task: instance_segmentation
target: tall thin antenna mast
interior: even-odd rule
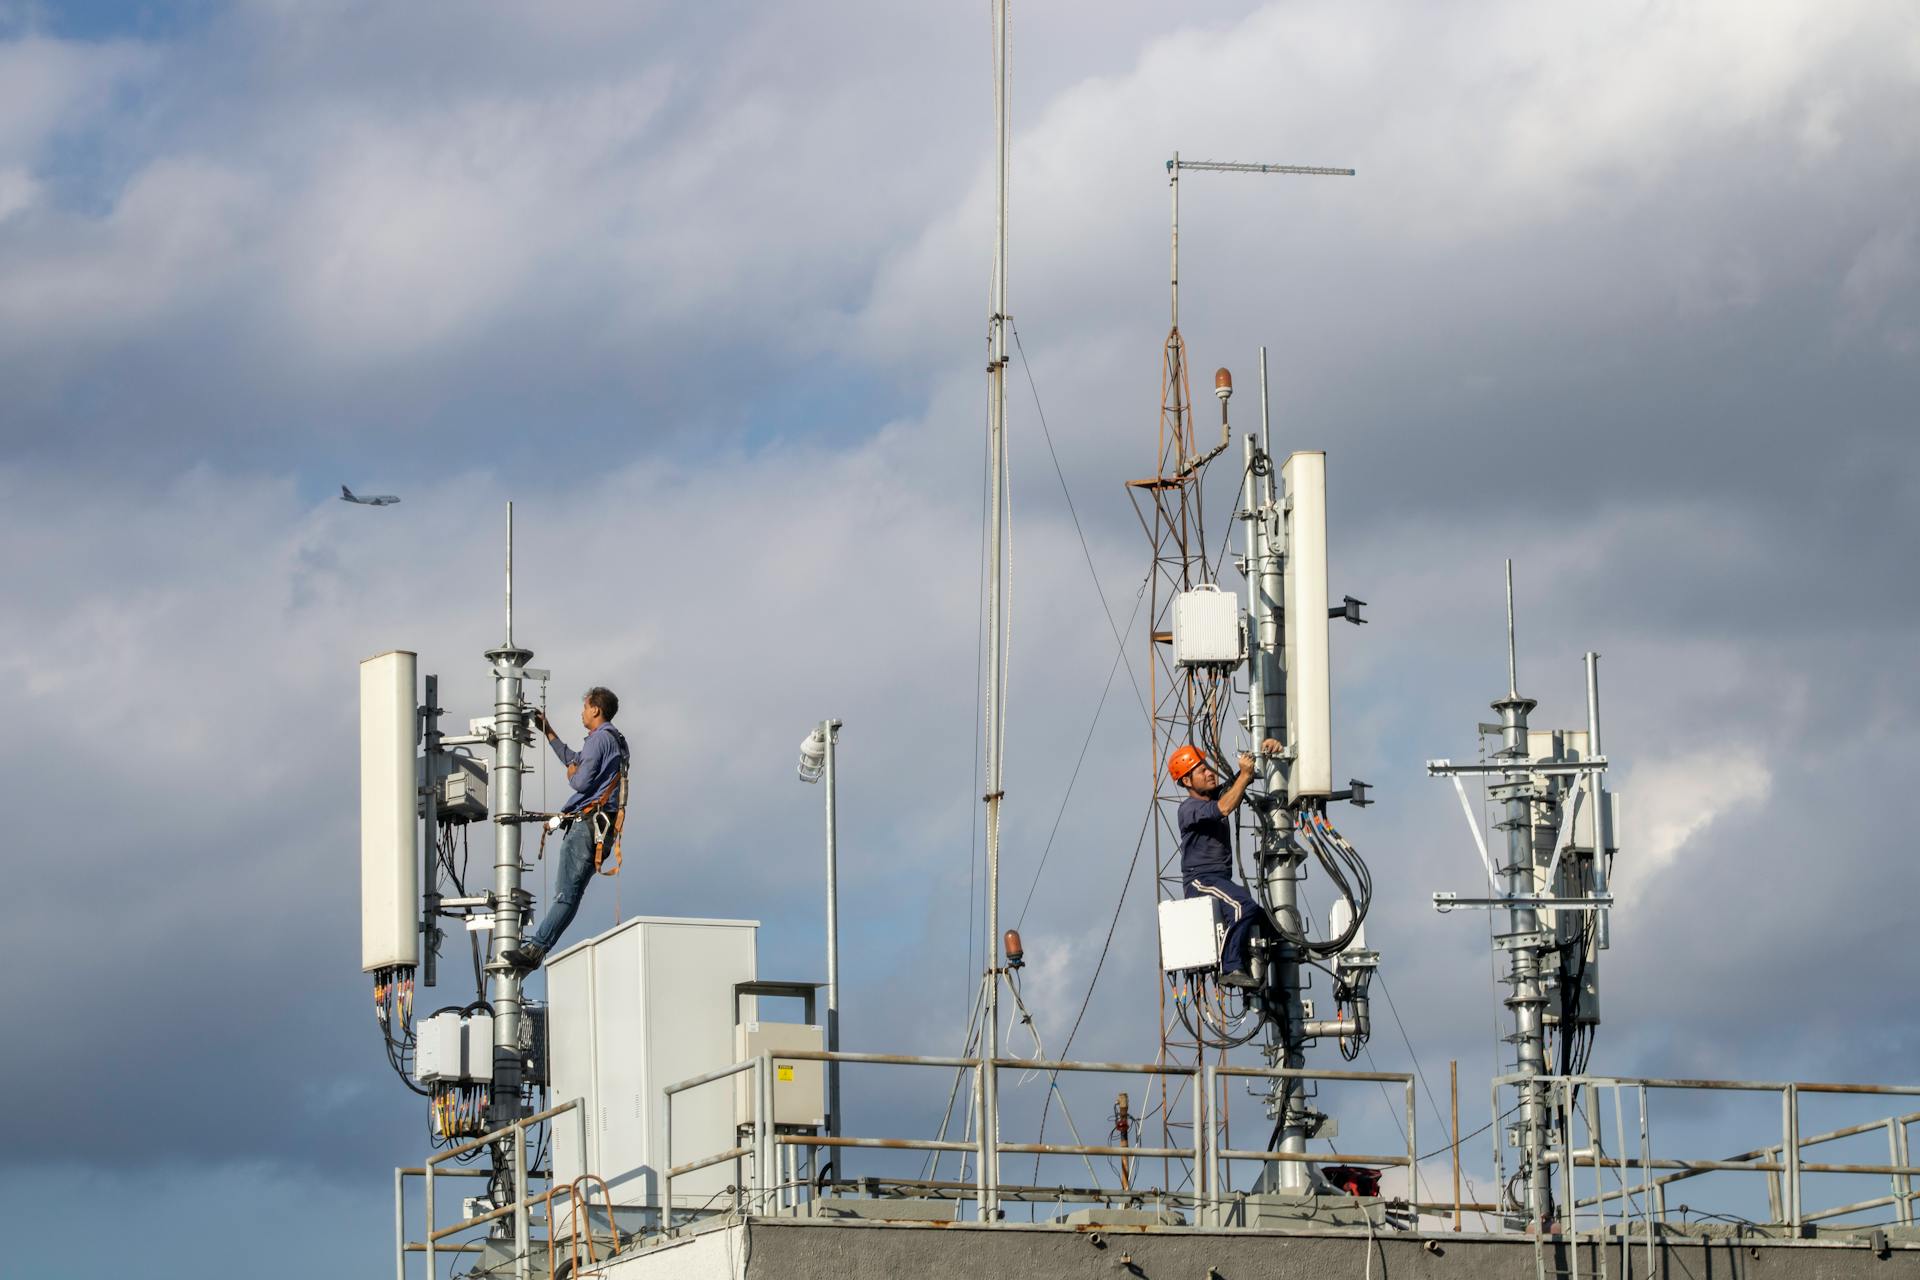
[[[1185,160],[1176,152],[1166,163],[1170,192],[1170,329],[1164,341],[1155,476],[1127,481],[1129,495],[1152,544],[1151,595],[1148,623],[1151,772],[1155,805],[1162,807],[1162,820],[1152,822],[1158,897],[1164,899],[1184,894],[1168,835],[1178,829],[1173,812],[1185,794],[1164,780],[1163,763],[1174,746],[1199,738],[1195,723],[1217,722],[1226,714],[1220,679],[1175,666],[1170,649],[1172,600],[1214,574],[1206,558],[1199,489],[1203,466],[1226,447],[1226,439],[1209,453],[1195,443],[1187,349],[1180,328],[1180,179],[1187,170],[1353,177],[1354,169]],[[1168,1000],[1167,983],[1156,973],[1161,1060],[1200,1060],[1198,1038],[1188,1038]],[[1158,1082],[1163,1145],[1173,1147],[1174,1114],[1167,1075]],[[1284,1180],[1301,1181],[1307,1176],[1304,1163],[1283,1161],[1278,1168]],[[1269,455],[1264,354],[1263,350],[1261,450]]]
[[[487,966],[494,1035],[493,1106],[491,1120],[497,1126],[520,1116],[520,1043],[523,977],[517,968],[503,956],[519,943],[522,913],[529,900],[522,886],[521,838],[522,800],[522,751],[526,734],[522,687],[532,652],[514,645],[512,638],[512,502],[507,505],[505,636],[502,646],[485,652],[494,676],[493,767],[492,780],[496,841],[493,921],[490,960]],[[517,1197],[525,1188],[515,1187],[512,1194]]]
[[[993,11],[997,196],[992,305],[989,319],[990,455],[992,502],[990,530],[987,679],[985,697],[987,913],[984,1033],[981,1037],[984,1153],[982,1217],[998,1218],[998,1163],[999,1121],[996,1061],[999,1057],[998,995],[1001,970],[999,911],[999,823],[1003,788],[1005,623],[1003,593],[1004,523],[1007,499],[1005,423],[1006,307],[1009,147],[1008,0],[995,0]]]
[[[1507,641],[1509,664],[1509,698],[1517,698],[1517,652],[1515,638],[1515,622],[1513,572],[1512,560],[1508,558],[1505,562],[1505,573],[1507,624]]]

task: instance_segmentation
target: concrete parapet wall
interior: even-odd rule
[[[890,1280],[897,1277],[1009,1280],[1315,1280],[1373,1275],[1381,1280],[1537,1280],[1534,1245],[1526,1238],[1461,1234],[1384,1234],[1196,1229],[904,1223],[756,1219],[710,1227],[624,1257],[600,1272],[611,1280]],[[1665,1239],[1654,1245],[1654,1280],[1865,1280],[1920,1275],[1920,1246],[1896,1241],[1884,1260],[1861,1242]],[[1606,1245],[1608,1280],[1636,1280],[1649,1275],[1645,1238],[1629,1245],[1624,1266],[1620,1241]],[[1565,1244],[1547,1246],[1546,1275],[1571,1276],[1576,1261]],[[1582,1277],[1600,1276],[1599,1245],[1581,1244],[1577,1266]]]

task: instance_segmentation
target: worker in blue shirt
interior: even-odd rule
[[[1255,759],[1244,752],[1238,756],[1238,774],[1227,785],[1198,749],[1185,744],[1174,751],[1166,762],[1170,778],[1189,793],[1178,809],[1182,879],[1188,898],[1207,896],[1215,901],[1215,918],[1227,926],[1220,959],[1221,985],[1248,989],[1258,985],[1247,969],[1246,944],[1262,913],[1247,889],[1233,881],[1232,831],[1229,818],[1239,806],[1254,775]],[[1276,754],[1282,749],[1278,740],[1268,739],[1260,745],[1263,753]]]
[[[501,957],[522,971],[536,968],[552,950],[576,914],[586,887],[596,872],[596,857],[625,803],[624,782],[630,758],[628,743],[611,722],[618,711],[619,699],[608,689],[596,686],[583,697],[580,722],[588,732],[579,752],[569,748],[540,711],[533,711],[536,727],[543,732],[567,772],[573,793],[550,825],[564,833],[560,845],[553,899],[543,919],[519,946],[506,948]]]

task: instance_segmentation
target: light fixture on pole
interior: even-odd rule
[[[834,752],[840,720],[823,720],[801,744],[796,776],[803,782],[811,784],[826,781],[826,925],[827,955],[826,1044],[829,1052],[839,1052],[838,991],[837,884],[837,824]],[[827,1069],[829,1135],[838,1137],[841,1132],[841,1115],[839,1062],[829,1061]]]

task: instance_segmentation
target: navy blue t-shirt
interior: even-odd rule
[[[1181,840],[1181,869],[1183,878],[1191,879],[1197,876],[1232,876],[1232,837],[1229,819],[1220,812],[1216,799],[1197,795],[1182,802],[1178,810],[1178,822]]]

